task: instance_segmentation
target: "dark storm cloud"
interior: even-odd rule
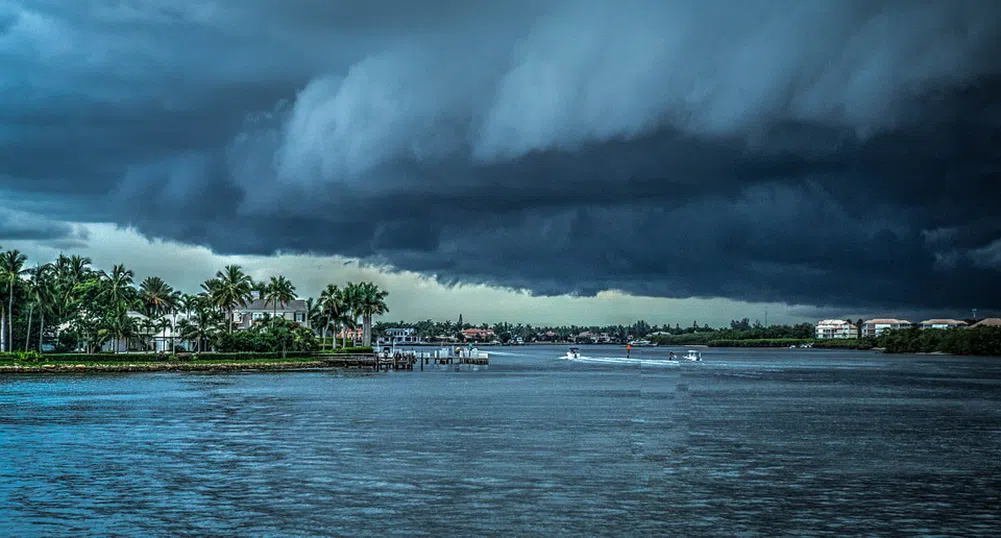
[[[54,246],[63,245],[78,245],[87,238],[87,232],[76,226],[50,220],[35,214],[0,207],[0,242],[29,240]]]
[[[6,192],[54,197],[107,195],[105,200],[70,212],[133,225],[148,235],[204,244],[225,253],[311,252],[344,254],[387,267],[423,271],[445,282],[484,282],[552,294],[592,294],[607,288],[668,297],[714,297],[867,308],[965,308],[971,303],[1001,306],[1001,218],[995,209],[1001,194],[1001,7],[991,0],[941,1],[754,0],[746,1],[434,1],[371,0],[63,2],[22,0],[0,9],[0,89],[0,167]]]

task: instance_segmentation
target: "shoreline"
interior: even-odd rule
[[[29,365],[0,365],[0,374],[41,373],[120,372],[120,373],[135,372],[203,371],[237,371],[266,370],[270,371],[298,369],[336,368],[340,365],[319,361],[280,361],[278,362],[246,363],[227,362],[213,363],[141,363],[51,364]]]
[[[111,372],[127,373],[132,372],[165,372],[178,371],[182,372],[201,371],[267,371],[346,368],[357,369],[373,369],[377,363],[375,355],[346,354],[342,356],[272,358],[262,359],[224,360],[160,361],[71,361],[23,363],[0,362],[0,374],[58,373]]]

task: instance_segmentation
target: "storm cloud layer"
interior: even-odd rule
[[[591,294],[607,289],[664,297],[705,297],[873,308],[1001,306],[1001,186],[1001,5],[992,0],[748,0],[744,1],[452,0],[157,0],[109,1],[14,0],[0,9],[0,197],[19,211],[45,212],[44,218],[3,225],[19,234],[51,235],[62,229],[48,219],[109,221],[134,226],[144,234],[208,246],[222,253],[312,252],[356,257],[371,263],[433,275],[445,282],[480,282],[551,294]]]

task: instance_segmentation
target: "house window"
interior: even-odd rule
[[[305,315],[304,313],[296,312],[294,315],[294,320],[297,322],[304,322],[305,320]]]

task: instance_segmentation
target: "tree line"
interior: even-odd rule
[[[327,335],[361,326],[363,345],[371,345],[373,317],[388,313],[387,292],[371,282],[349,283],[342,288],[334,284],[327,285],[318,298],[305,299],[307,326],[277,316],[278,311],[299,298],[294,285],[284,276],[273,276],[267,281],[255,281],[237,265],[229,265],[202,283],[200,293],[188,294],[176,289],[158,276],[149,276],[136,285],[134,272],[120,263],[108,271],[96,269],[88,257],[60,255],[54,261],[29,267],[26,256],[17,250],[0,251],[0,295],[5,299],[0,307],[0,352],[7,352],[51,349],[61,352],[78,350],[97,351],[110,341],[117,352],[123,340],[138,339],[144,351],[156,335],[167,341],[167,331],[171,328],[171,350],[176,349],[176,337],[199,352],[212,348],[229,351],[278,351],[316,347],[314,330],[322,336],[320,346],[327,345]],[[274,314],[246,331],[235,331],[234,312],[251,304],[259,296]],[[341,345],[347,347],[346,331]]]
[[[679,345],[700,343],[704,344],[711,340],[726,339],[775,338],[812,338],[815,328],[809,323],[793,325],[774,325],[765,327],[758,323],[751,324],[747,318],[741,321],[731,320],[731,328],[716,328],[694,321],[691,326],[683,327],[678,324],[656,325],[640,320],[628,325],[538,325],[503,322],[474,324],[463,322],[461,314],[456,321],[447,320],[443,321],[426,320],[415,322],[378,322],[373,329],[377,336],[384,336],[388,328],[413,328],[418,336],[426,340],[434,340],[442,338],[462,338],[461,331],[468,329],[492,330],[497,340],[504,344],[519,339],[525,342],[574,342],[580,340],[582,334],[606,335],[610,342],[623,343],[635,339],[647,338],[654,342]]]
[[[588,326],[572,325],[549,326],[507,322],[485,323],[464,323],[461,314],[456,321],[449,320],[435,321],[430,319],[414,322],[401,321],[376,323],[373,330],[376,336],[385,336],[388,328],[412,328],[418,336],[425,340],[435,340],[443,338],[462,338],[461,331],[468,329],[492,330],[497,340],[506,344],[519,338],[526,342],[543,342],[547,341],[558,342],[569,341],[581,333],[606,334],[611,338],[624,340],[644,336],[660,328],[641,320],[629,325]]]
[[[887,330],[874,339],[874,346],[879,347],[890,353],[945,353],[965,355],[1001,356],[1001,327],[978,327],[947,329],[921,329],[917,326],[903,329]]]

